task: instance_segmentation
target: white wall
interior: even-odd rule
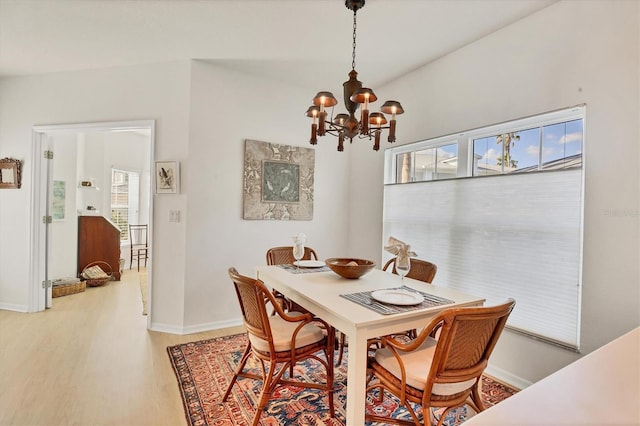
[[[639,79],[639,3],[635,1],[573,1],[560,2],[418,70],[377,91],[379,99],[396,98],[402,101],[406,113],[399,117],[398,136],[401,143],[430,138],[583,103],[587,103],[586,136],[584,152],[585,194],[583,289],[581,342],[583,353],[587,353],[640,324],[639,229],[639,190],[638,157],[640,96]],[[576,354],[506,331],[493,355],[491,365],[525,384],[536,381],[577,358]],[[354,184],[351,189],[352,201],[363,213],[350,222],[350,234],[358,236],[358,229],[376,229],[374,240],[383,241],[380,225],[382,188],[378,187],[374,195],[359,196],[360,184]],[[364,164],[363,158],[352,157],[352,171],[360,180],[382,182],[382,165],[378,157]],[[365,211],[376,213],[366,217]]]
[[[0,190],[0,233],[2,240],[13,241],[11,250],[5,250],[6,244],[0,244],[0,307],[26,311],[28,307],[30,269],[29,262],[30,220],[32,180],[32,126],[36,125],[156,119],[155,158],[164,160],[168,159],[183,160],[187,158],[188,132],[190,62],[172,62],[150,65],[0,79],[0,155],[25,160],[22,190]],[[181,328],[184,317],[184,222],[170,228],[165,221],[158,220],[158,226],[154,227],[154,239],[159,243],[153,247],[153,304],[152,321],[157,324]],[[181,195],[156,199],[154,214],[159,218],[166,219],[169,209],[184,209],[186,197]]]
[[[101,132],[97,133],[81,133],[77,135],[78,137],[79,150],[83,154],[77,158],[78,166],[78,181],[91,181],[93,186],[85,188],[81,187],[78,191],[78,203],[77,208],[85,214],[94,214],[108,217],[110,205],[109,193],[111,179],[109,170],[105,170],[103,164],[107,151],[104,139],[104,133]],[[93,211],[89,210],[89,206],[95,208]]]
[[[187,213],[185,287],[185,326],[192,330],[223,326],[230,321],[239,321],[240,314],[232,284],[226,271],[233,265],[243,274],[255,276],[255,266],[266,264],[265,254],[268,247],[292,244],[291,237],[299,232],[307,233],[309,246],[313,247],[322,259],[349,252],[347,238],[348,156],[336,153],[332,138],[317,145],[315,152],[314,204],[313,221],[277,221],[243,220],[243,174],[244,140],[250,139],[274,143],[309,147],[310,124],[303,114],[314,94],[280,83],[245,75],[206,63],[195,61],[192,67],[191,113],[188,167],[183,168],[183,186],[189,193]]]
[[[151,150],[150,135],[144,132],[134,131],[119,131],[117,132],[109,132],[104,134],[105,154],[102,167],[106,174],[105,179],[111,180],[111,168],[140,173],[140,195],[139,224],[149,224],[150,179],[150,166]],[[105,187],[106,203],[105,209],[110,206],[109,188]]]

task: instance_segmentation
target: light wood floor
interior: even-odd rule
[[[53,299],[53,308],[43,312],[26,314],[0,310],[0,425],[185,425],[186,421],[175,375],[170,364],[166,349],[170,345],[241,332],[242,328],[229,329],[181,336],[148,331],[146,327],[147,317],[141,314],[142,307],[137,270],[126,270],[120,282],[112,282],[102,287],[88,288],[85,292]]]

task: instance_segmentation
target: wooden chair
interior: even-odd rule
[[[410,278],[422,281],[429,284],[432,283],[437,271],[437,266],[433,263],[427,261],[414,258],[410,258],[410,262],[411,266],[409,272],[406,276]],[[395,257],[387,261],[382,270],[386,271],[392,266],[391,273],[397,274],[395,266],[396,259]],[[413,329],[412,330],[408,330],[404,333],[411,339],[414,339],[417,335],[417,330]]]
[[[267,265],[273,265],[294,264],[295,260],[293,253],[293,246],[281,246],[279,247],[274,247],[267,250],[266,255],[266,261]],[[287,299],[284,295],[274,290],[274,294],[284,309],[291,311],[307,312],[304,308]],[[305,251],[302,260],[318,260],[318,256],[314,249],[305,246]]]
[[[385,391],[397,397],[402,405],[407,408],[412,417],[413,421],[386,418],[375,415],[366,415],[368,420],[411,425],[422,425],[420,418],[412,407],[412,403],[421,406],[423,424],[431,424],[430,416],[432,407],[446,407],[436,425],[441,426],[446,415],[451,409],[468,404],[477,412],[482,412],[485,408],[481,400],[481,377],[487,365],[488,360],[516,303],[512,298],[505,303],[494,307],[473,307],[449,309],[436,316],[420,333],[416,339],[407,343],[396,340],[389,336],[380,338],[383,346],[369,357],[369,364],[373,378],[378,378],[376,382],[369,382],[367,393],[377,388],[379,392],[376,398],[381,402]],[[439,328],[440,334],[437,340],[431,337],[431,332]]]
[[[267,250],[266,255],[266,259],[267,265],[271,265],[292,264],[295,262],[295,258],[293,256],[293,246],[283,246],[279,247],[274,247]],[[302,260],[318,260],[318,257],[316,253],[312,248],[305,246],[305,252]]]
[[[328,393],[330,417],[334,417],[333,387],[334,373],[333,363],[335,334],[333,328],[323,321],[313,318],[311,314],[298,312],[286,313],[275,302],[274,296],[261,281],[240,275],[235,268],[230,268],[228,272],[234,284],[243,317],[243,322],[248,334],[249,341],[236,371],[223,397],[225,402],[239,376],[263,381],[263,384],[252,425],[257,426],[262,413],[276,387],[280,385],[290,385],[324,390]],[[317,360],[326,370],[326,384],[296,380],[293,373],[295,364],[309,358]],[[243,371],[250,356],[257,358],[260,362],[262,371],[261,375]],[[266,307],[268,301],[276,308],[276,315],[268,315]],[[324,352],[324,359],[316,354],[320,351]],[[288,370],[289,376],[284,375]]]
[[[410,258],[411,267],[407,275],[407,277],[425,282],[430,284],[432,283],[437,271],[437,266],[430,262],[414,258]],[[396,259],[395,257],[391,259],[384,265],[383,270],[386,271],[392,266],[392,273],[397,274],[395,263]]]
[[[133,261],[137,260],[137,269],[140,270],[140,261],[144,259],[144,267],[146,268],[149,256],[148,241],[148,225],[131,225],[130,223],[129,228],[130,254],[130,270],[133,266]]]
[[[281,246],[268,249],[266,253],[266,259],[267,265],[294,264],[295,260],[293,256],[293,246]],[[282,294],[274,290],[273,294],[280,303],[279,305],[290,312],[295,311],[307,313],[308,311],[301,306],[288,299]],[[339,365],[342,361],[344,349],[346,345],[346,339],[344,334],[340,333],[338,344],[338,355],[336,365]],[[305,252],[303,258],[300,260],[318,260],[318,256],[314,249],[305,246]]]

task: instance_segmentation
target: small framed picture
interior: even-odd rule
[[[160,162],[156,162],[155,172],[156,192],[158,194],[177,194],[179,186],[179,163],[176,161],[162,161]]]
[[[62,221],[65,219],[66,201],[66,182],[59,180],[54,180],[53,183],[52,209],[52,219],[55,221]]]

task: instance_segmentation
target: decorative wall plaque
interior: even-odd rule
[[[21,188],[21,168],[22,164],[20,160],[9,158],[4,158],[0,160],[0,188]]]
[[[315,150],[296,146],[292,146],[249,140],[245,140],[243,202],[244,200],[244,219],[263,220],[311,220],[313,216],[313,182],[315,163]]]

